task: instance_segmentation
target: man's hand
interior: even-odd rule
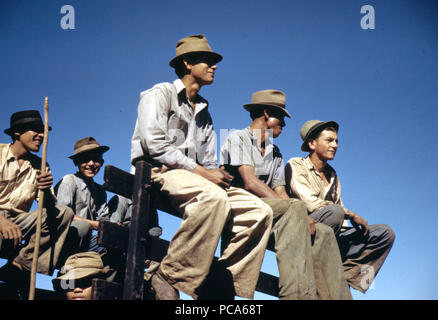
[[[53,182],[53,178],[51,173],[49,172],[42,174],[40,170],[37,170],[37,186],[39,190],[44,191],[49,190],[52,186]]]
[[[234,177],[227,172],[226,170],[217,168],[213,169],[206,169],[200,166],[197,166],[193,172],[200,175],[210,181],[223,188],[229,188],[230,184]]]
[[[308,222],[310,230],[310,233],[312,236],[315,235],[316,231],[316,226],[314,225],[318,222],[309,216],[308,217]]]
[[[21,230],[18,225],[17,225],[3,216],[0,216],[0,232],[2,235],[3,239],[13,240],[14,242],[14,247],[17,247],[22,242],[23,238]]]
[[[351,211],[349,211],[349,219],[354,227],[359,230],[363,231],[364,236],[367,236],[369,232],[369,229],[368,222],[364,219],[355,213]]]

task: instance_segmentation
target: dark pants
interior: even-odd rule
[[[322,209],[310,214],[310,217],[322,223],[329,225],[334,230],[338,243],[343,263],[345,277],[351,287],[364,293],[366,292],[383,264],[392,247],[395,238],[395,234],[389,226],[382,224],[369,225],[369,234],[365,237],[361,231],[354,228],[343,229],[342,226],[344,219],[345,211],[341,206],[332,204],[327,206]]]

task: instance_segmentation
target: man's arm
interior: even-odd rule
[[[14,247],[16,247],[22,242],[23,238],[23,236],[20,227],[16,224],[9,220],[5,217],[1,215],[0,216],[0,232],[3,238],[4,239],[9,240],[13,240],[14,242]]]
[[[290,198],[286,191],[286,189],[284,185],[280,186],[279,186],[275,188],[274,189],[274,190],[280,198],[287,199],[289,199]]]
[[[247,165],[242,165],[238,167],[238,171],[241,177],[244,184],[244,188],[248,191],[254,194],[259,197],[281,198],[281,196],[274,191],[256,176],[254,167]]]
[[[188,157],[175,147],[170,139],[169,134],[168,122],[171,105],[170,104],[170,92],[163,92],[164,89],[158,88],[153,88],[143,95],[140,100],[138,108],[138,115],[136,131],[133,140],[139,139],[142,148],[146,147],[150,157],[154,160],[165,165],[170,168],[175,169],[177,168],[192,171],[196,168],[196,162],[192,159]]]

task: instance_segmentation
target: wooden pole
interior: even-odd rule
[[[31,275],[29,295],[29,300],[35,300],[35,293],[36,273],[38,264],[38,260],[40,243],[42,216],[44,201],[44,192],[39,191],[38,204],[38,211],[36,231],[35,246],[33,256],[32,266],[31,271]],[[41,174],[46,173],[47,148],[48,132],[49,125],[48,124],[49,120],[48,113],[48,97],[45,97],[44,106],[44,121],[45,119],[44,127],[44,131],[43,148],[42,155]]]

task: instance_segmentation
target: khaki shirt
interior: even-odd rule
[[[211,117],[208,111],[208,102],[199,95],[193,101],[196,106],[194,111],[188,101],[185,87],[182,80],[178,79],[171,83],[159,83],[152,88],[141,93],[138,108],[138,115],[131,143],[131,164],[140,157],[145,157],[157,166],[164,165],[171,169],[184,169],[193,171],[198,164],[209,169],[217,167],[216,142],[216,136],[214,131]]]
[[[294,198],[302,200],[306,203],[309,213],[312,213],[323,208],[328,205],[335,204],[342,206],[348,213],[348,209],[345,209],[341,197],[341,187],[340,182],[335,170],[330,165],[326,164],[326,177],[330,184],[326,187],[323,180],[315,168],[309,157],[303,158],[296,157],[289,160],[285,168],[286,182],[286,188],[289,195]]]
[[[6,210],[12,213],[17,214],[29,212],[33,202],[37,196],[37,188],[36,171],[41,168],[41,158],[33,154],[29,153],[25,156],[25,160],[21,167],[19,165],[17,160],[10,149],[11,144],[0,144],[0,210]]]

